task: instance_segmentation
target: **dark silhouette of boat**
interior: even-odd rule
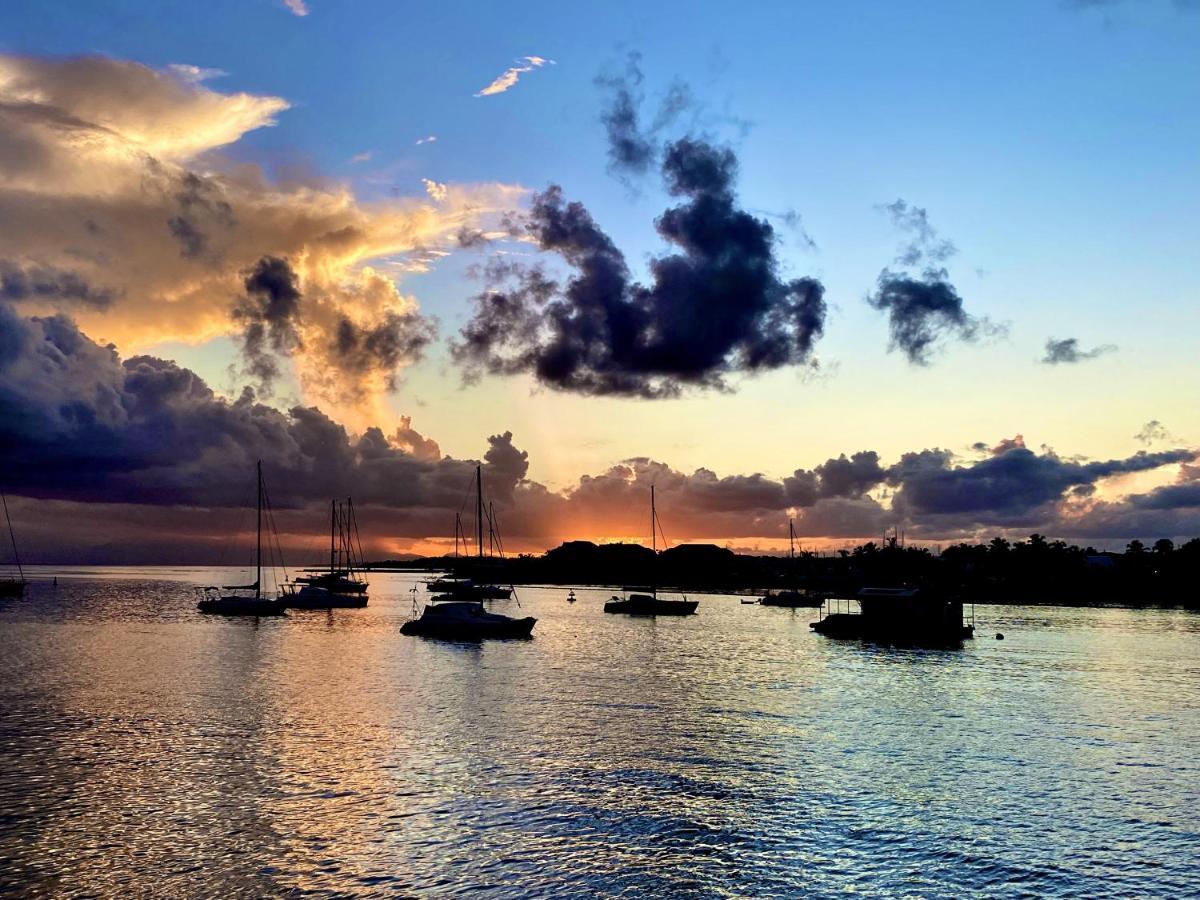
[[[570,590],[566,599],[568,603],[573,603],[577,601],[577,598],[574,590]]]
[[[287,605],[291,608],[320,609],[365,607],[368,602],[368,582],[361,577],[362,555],[352,497],[343,502],[331,501],[329,561],[329,570],[296,578],[295,583],[300,586],[298,590],[286,596]]]
[[[257,466],[256,578],[254,583],[247,585],[221,586],[210,586],[203,588],[203,597],[196,606],[201,613],[234,616],[273,616],[286,614],[287,598],[291,592],[290,587],[284,587],[275,598],[264,596],[262,589],[263,538],[264,508],[270,514],[262,471],[262,463],[259,459]],[[287,585],[286,574],[282,584]]]
[[[6,521],[9,532],[13,556],[13,562],[16,572],[16,577],[9,576],[0,579],[0,598],[18,599],[23,597],[28,582],[25,578],[15,540],[15,536],[4,493],[0,490],[0,501],[2,501]]]
[[[798,587],[775,592],[769,591],[759,600],[761,605],[766,606],[792,608],[819,607],[823,605],[825,599],[825,595],[808,590],[803,590]],[[795,547],[796,537],[793,520],[789,518],[789,556],[792,578],[796,580]]]
[[[656,594],[630,592],[623,598],[613,597],[604,604],[604,613],[620,613],[637,616],[681,616],[695,614],[699,601],[679,600],[669,600],[658,598]]]
[[[490,502],[485,505],[482,481],[482,467],[477,465],[475,484],[476,518],[475,526],[476,552],[477,563],[481,569],[485,567],[485,563],[502,564],[504,553],[494,508]],[[505,587],[490,583],[480,583],[470,578],[444,576],[426,584],[434,602],[501,600],[512,599],[514,592],[514,586]],[[464,559],[468,558],[466,549],[469,545],[463,528],[461,511],[455,515],[455,543],[454,556],[457,566],[460,544],[464,549]],[[484,524],[486,520],[490,560],[485,556],[484,543]]]
[[[441,578],[426,585],[431,595],[420,616],[416,616],[418,587],[413,587],[413,617],[401,626],[401,633],[450,640],[476,640],[488,638],[528,638],[537,620],[532,617],[517,618],[484,610],[482,601],[486,599],[507,599],[514,596],[515,591],[511,586],[506,589],[495,585],[479,584],[464,578]],[[480,561],[484,558],[483,541],[484,505],[481,466],[476,466],[477,548]],[[496,524],[494,509],[489,504],[487,510],[490,545],[502,555],[503,549]],[[461,516],[456,516],[456,556],[459,535],[465,539],[461,529]]]
[[[487,611],[480,602],[451,601],[426,605],[420,617],[405,622],[400,629],[402,634],[453,640],[475,640],[491,638],[528,638],[537,620],[532,617],[516,618]]]
[[[820,619],[809,626],[816,632],[832,638],[859,639],[885,643],[932,646],[957,644],[974,636],[974,624],[964,620],[964,605],[961,600],[949,599],[911,587],[863,587],[856,596],[860,612],[850,612],[849,601],[841,601],[846,606],[835,608],[839,601],[830,600]]]
[[[623,614],[637,616],[682,616],[694,614],[698,606],[698,601],[661,599],[657,595],[657,586],[637,589],[626,588],[623,597],[613,596],[603,607],[605,613]],[[651,503],[652,551],[657,558],[657,538],[661,531],[661,524],[657,516],[655,498],[655,488],[651,484]],[[667,541],[664,534],[664,546]]]
[[[514,589],[491,584],[477,584],[470,579],[442,579],[427,586],[434,602],[477,601],[492,599],[510,599]]]

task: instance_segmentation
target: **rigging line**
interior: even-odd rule
[[[15,541],[15,534],[13,531],[5,494],[0,489],[0,498],[3,502],[3,506],[6,520],[10,534],[10,539],[14,556],[14,560],[17,568],[20,579],[24,580],[23,570]]]
[[[355,541],[357,545],[358,553],[359,569],[361,570],[365,564],[365,559],[362,548],[360,533],[357,524],[356,513],[351,499],[348,497],[350,505],[350,515],[354,533]]]
[[[263,499],[268,525],[268,553],[272,554],[272,538],[274,542],[274,552],[277,553],[278,567],[283,573],[285,584],[289,579],[287,570],[284,564],[279,534],[274,512],[264,480],[263,485]],[[279,589],[279,581],[273,570],[271,578],[275,579],[276,588]],[[276,568],[273,564],[276,557],[272,557],[272,569]]]

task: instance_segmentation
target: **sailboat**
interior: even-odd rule
[[[23,598],[27,584],[21,564],[15,540],[15,536],[4,493],[0,490],[0,501],[2,501],[12,549],[16,577],[8,576],[0,579],[0,598]]]
[[[477,585],[468,579],[442,580],[436,583],[439,593],[431,598],[418,618],[416,595],[414,587],[413,617],[401,626],[401,634],[453,640],[477,640],[485,638],[520,638],[529,637],[537,620],[532,617],[517,618],[485,611],[482,601],[501,592],[505,598],[511,596],[512,589],[505,590],[494,585]],[[481,467],[477,466],[476,472],[478,556],[483,559],[483,500]],[[494,529],[494,515],[489,507],[489,527]],[[498,543],[498,536],[493,533],[494,541]],[[447,585],[456,585],[447,591]],[[429,585],[432,594],[435,587]]]
[[[301,588],[285,598],[289,608],[323,609],[334,608],[355,608],[367,606],[369,584],[361,577],[362,557],[352,497],[343,502],[331,501],[329,559],[328,571],[295,578],[295,582]]]
[[[264,506],[268,506],[262,471],[262,463],[260,459],[257,464],[257,517],[256,540],[256,578],[254,583],[247,585],[223,586],[210,586],[203,588],[203,597],[196,606],[200,612],[209,614],[262,616],[286,614],[287,597],[291,592],[286,586],[273,598],[265,596],[262,590]]]
[[[796,589],[786,589],[776,592],[768,591],[760,600],[761,605],[769,606],[795,608],[806,607],[822,607],[824,600],[824,596],[818,593]],[[795,562],[795,545],[796,537],[793,520],[789,518],[789,551],[790,567],[794,578],[796,573]]]
[[[468,578],[443,578],[426,584],[435,601],[473,601],[497,599],[511,599],[514,590],[494,584],[480,584]],[[481,466],[476,466],[476,530],[477,556],[481,564],[485,558],[483,532],[485,517],[488,524],[489,543],[492,548],[500,544],[496,531],[494,510],[489,503],[485,514]],[[467,542],[462,527],[461,514],[456,514],[455,527],[455,556],[457,559],[460,536],[465,549]]]
[[[656,585],[641,589],[626,589],[626,596],[622,598],[614,596],[604,604],[604,612],[643,616],[673,615],[678,616],[694,614],[698,606],[698,601],[680,600],[666,600],[658,598]],[[657,536],[661,529],[661,525],[657,516],[655,500],[655,488],[651,484],[651,515],[652,549],[657,559]]]

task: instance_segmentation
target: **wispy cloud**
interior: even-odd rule
[[[429,196],[437,202],[444,202],[448,195],[448,189],[447,185],[424,177],[422,181]]]
[[[307,16],[309,13],[305,0],[283,0],[284,5],[295,15],[301,17]]]
[[[351,157],[351,163],[363,163],[371,160],[373,156],[373,151],[369,150],[366,150]]]
[[[438,139],[436,135],[430,135],[420,138],[415,141],[415,145],[421,145],[436,142]]]
[[[1073,364],[1089,360],[1115,352],[1119,348],[1111,344],[1100,345],[1090,349],[1084,349],[1076,338],[1056,339],[1052,337],[1046,341],[1045,354],[1041,361],[1045,365]]]
[[[170,64],[166,68],[181,80],[190,84],[200,84],[207,80],[228,75],[226,71],[216,68],[206,68],[188,64]]]
[[[530,72],[547,64],[554,65],[556,61],[538,56],[526,56],[518,59],[519,65],[508,68],[487,86],[473,96],[480,97],[503,93],[517,84],[521,74]]]

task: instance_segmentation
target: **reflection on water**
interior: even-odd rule
[[[605,591],[576,588],[579,603],[565,603],[566,588],[520,590],[523,612],[539,617],[533,641],[456,645],[399,636],[410,607],[408,576],[375,575],[368,609],[293,613],[284,620],[220,620],[197,616],[191,585],[227,577],[207,570],[91,570],[59,571],[58,586],[39,580],[26,600],[0,605],[0,890],[72,894],[260,895],[294,891],[349,895],[457,893],[791,896],[833,894],[960,896],[966,893],[1175,897],[1192,890],[1200,826],[1194,800],[1200,741],[1200,617],[1183,612],[980,608],[981,639],[959,651],[888,650],[827,641],[808,632],[815,611],[744,606],[732,597],[704,597],[697,617],[654,621],[602,614]]]

